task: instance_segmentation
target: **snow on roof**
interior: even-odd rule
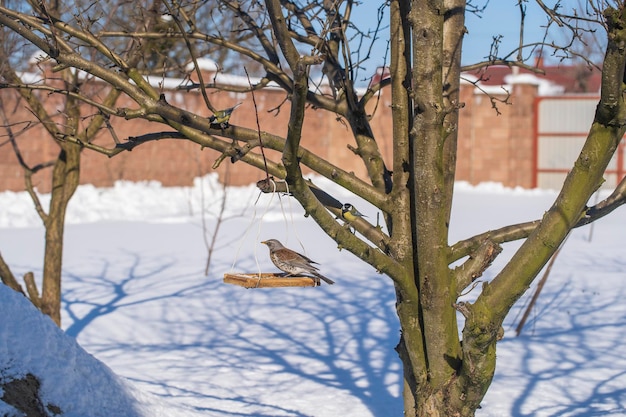
[[[220,70],[219,64],[215,61],[211,59],[206,57],[198,58],[196,60],[199,69],[204,71],[217,72]],[[190,72],[195,69],[193,60],[186,65],[185,69]]]
[[[21,81],[25,84],[35,85],[39,84],[43,85],[45,80],[40,74],[38,74],[30,72],[17,72],[16,74]]]
[[[476,86],[473,94],[492,94],[494,95],[509,94],[515,85],[534,85],[538,87],[538,96],[545,96],[560,95],[565,93],[565,87],[557,84],[547,79],[538,77],[536,75],[528,73],[514,74],[510,74],[505,76],[502,84],[490,84],[479,81],[479,78],[472,74],[466,73],[462,73],[461,84],[472,84]]]
[[[513,85],[518,84],[525,84],[536,85],[538,88],[538,94],[541,96],[546,96],[563,94],[565,90],[564,86],[559,85],[545,78],[540,78],[533,74],[529,73],[522,73],[518,74],[510,74],[504,77],[505,83]]]
[[[481,83],[477,83],[474,90],[474,94],[500,95],[505,95],[510,94],[512,90],[512,86],[504,84],[505,85],[485,85]]]
[[[168,77],[156,76],[145,75],[144,77],[149,84],[154,87],[161,88],[167,90],[174,90],[180,87],[191,85],[193,83],[187,79]]]
[[[475,84],[479,79],[478,77],[472,74],[468,73],[462,73],[461,76],[460,83],[463,84]]]
[[[601,71],[596,68],[578,64],[567,65],[560,63],[557,65],[544,65],[540,63],[535,70],[516,67],[512,68],[505,65],[495,65],[472,71],[470,72],[481,79],[481,85],[503,85],[508,83],[508,76],[517,76],[521,77],[522,83],[533,82],[533,76],[541,80],[545,80],[550,82],[556,86],[563,86],[563,93],[596,93],[599,89],[601,81]],[[542,91],[545,85],[537,84]],[[549,87],[547,94],[551,94],[551,90]],[[542,73],[538,73],[536,69],[541,70]]]
[[[476,85],[475,94],[508,94],[516,84],[526,84],[537,85],[539,96],[562,95],[565,91],[564,87],[544,78],[529,73],[511,74],[505,76],[502,84],[494,85],[479,81],[479,77],[469,73],[462,73],[461,84],[471,84]],[[248,87],[260,83],[262,79],[258,77],[249,77],[220,72],[217,62],[209,58],[203,57],[196,60],[199,70],[211,72],[211,76],[203,81],[207,83],[237,87]],[[186,78],[162,77],[163,76],[145,76],[146,80],[154,87],[172,90],[191,85],[192,81]],[[37,70],[33,72],[22,72],[20,77],[24,83],[33,84],[43,81]],[[28,62],[34,66],[49,58],[45,53],[38,51],[32,55]],[[194,71],[194,65],[192,61],[185,67],[190,73]],[[266,86],[270,88],[279,88],[275,82],[271,82]],[[86,72],[79,71],[85,80],[90,77]],[[363,94],[366,89],[359,89],[358,94]],[[382,74],[384,70],[380,69],[376,71]],[[323,82],[315,85],[322,85],[327,84]]]
[[[49,56],[42,51],[40,50],[32,54],[30,58],[27,60],[28,64],[32,66],[37,65],[49,59]]]

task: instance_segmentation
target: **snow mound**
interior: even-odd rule
[[[0,285],[0,317],[4,317],[0,342],[0,385],[5,385],[17,380],[29,380],[34,376],[40,381],[39,400],[50,410],[60,410],[64,417],[154,417],[167,415],[160,412],[159,400],[138,391],[128,382],[117,376],[105,365],[81,348],[74,339],[68,336],[52,322],[50,318],[40,313],[25,297],[3,285]],[[0,399],[0,414],[4,416],[22,416],[16,409]],[[0,390],[0,398],[5,398],[2,388]],[[170,407],[167,416],[172,416]]]

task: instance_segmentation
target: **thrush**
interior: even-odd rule
[[[229,120],[231,115],[236,108],[243,103],[239,103],[234,106],[224,110],[220,110],[215,112],[214,114],[209,117],[209,122],[213,125],[219,125],[223,129],[229,126]]]
[[[344,219],[350,222],[354,221],[355,220],[359,217],[366,217],[355,208],[352,204],[348,203],[347,203],[343,205],[341,214]]]
[[[318,272],[318,268],[311,264],[318,264],[305,256],[283,246],[282,243],[275,239],[271,239],[262,242],[260,242],[268,246],[270,253],[270,259],[276,267],[287,274],[287,276],[300,275],[312,275],[324,281],[329,284],[334,284],[334,281],[322,275]]]

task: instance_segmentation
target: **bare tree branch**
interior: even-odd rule
[[[20,284],[17,281],[10,268],[6,263],[0,253],[0,278],[3,283],[14,290],[23,294],[26,295]]]

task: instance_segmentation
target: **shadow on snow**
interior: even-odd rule
[[[142,257],[138,253],[116,258],[116,265],[102,258],[98,271],[93,272],[94,261],[87,272],[65,271],[64,310],[68,320],[67,334],[76,337],[94,354],[123,375],[126,367],[133,369],[129,378],[141,384],[148,384],[156,394],[194,403],[196,409],[221,415],[244,416],[306,416],[301,412],[285,407],[292,396],[300,400],[309,394],[321,399],[325,387],[333,387],[359,399],[373,415],[402,415],[401,366],[394,349],[399,336],[393,289],[388,279],[376,274],[356,278],[350,277],[348,268],[334,267],[338,285],[309,288],[246,289],[221,283],[221,277],[204,277],[198,267],[181,266],[175,259]],[[253,259],[239,260],[251,270],[257,270]],[[103,335],[115,334],[115,340],[104,340],[97,329],[107,329]],[[228,270],[229,264],[214,265],[213,270]],[[331,400],[319,406],[333,406]]]
[[[519,338],[509,338],[501,341],[498,348],[498,360],[510,360],[521,365],[513,367],[517,375],[497,373],[492,386],[516,380],[521,392],[513,402],[510,415],[514,417],[536,416],[563,417],[621,416],[626,414],[626,361],[623,354],[623,331],[616,330],[626,328],[626,316],[623,309],[624,289],[611,286],[610,274],[616,274],[623,277],[626,266],[623,260],[610,259],[596,260],[581,257],[570,261],[584,263],[577,274],[559,279],[551,278],[543,292],[532,320]]]

